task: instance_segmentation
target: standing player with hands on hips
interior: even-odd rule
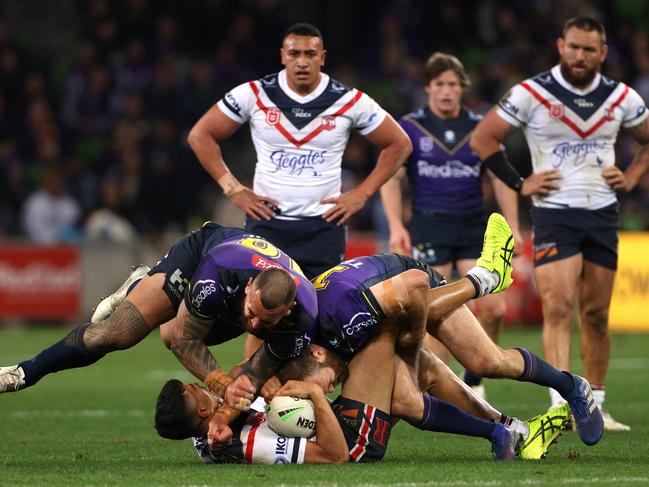
[[[547,361],[561,370],[570,370],[571,331],[570,326],[574,305],[578,299],[581,325],[580,347],[585,376],[592,385],[595,403],[601,410],[605,396],[605,383],[611,348],[608,316],[617,264],[619,210],[615,191],[626,192],[632,190],[649,168],[649,114],[642,98],[626,84],[603,77],[599,71],[607,55],[606,34],[601,22],[587,17],[576,17],[567,21],[557,42],[560,63],[548,71],[526,80],[513,87],[475,129],[470,144],[481,158],[501,168],[507,176],[503,179],[515,190],[521,191],[520,178],[507,161],[501,144],[511,127],[522,127],[530,149],[534,174],[553,169],[561,174],[555,188],[545,194],[533,196],[534,253],[535,275],[543,306],[543,350]],[[622,127],[642,146],[625,172],[615,165],[614,143]],[[603,410],[604,425],[607,430],[626,431],[630,429]],[[550,390],[552,406],[563,401],[556,391]],[[516,201],[516,192],[509,190],[510,196]]]
[[[283,250],[299,264],[308,278],[315,277],[344,259],[346,234],[344,225],[395,172],[411,151],[410,141],[398,124],[371,98],[357,89],[347,87],[322,72],[326,57],[321,32],[311,24],[301,23],[292,26],[285,33],[280,51],[281,62],[285,68],[279,72],[240,85],[231,90],[196,123],[189,134],[189,143],[202,165],[221,187],[228,198],[247,214],[246,229],[265,238]],[[358,187],[341,194],[341,158],[353,127],[380,149],[376,167]],[[244,187],[231,173],[221,154],[220,143],[228,138],[248,121],[257,156],[253,188]]]

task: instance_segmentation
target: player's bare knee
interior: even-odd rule
[[[592,331],[602,334],[606,334],[608,331],[608,322],[609,314],[607,308],[599,307],[595,308],[587,308],[582,310],[582,326],[587,327]]]
[[[84,336],[84,345],[91,352],[97,354],[105,354],[113,351],[127,349],[141,341],[148,334],[150,330],[143,316],[135,306],[128,301],[124,301],[118,307],[107,319],[91,324],[86,330]]]

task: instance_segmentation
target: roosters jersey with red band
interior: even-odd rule
[[[333,205],[320,205],[321,200],[339,195],[341,187],[341,167],[342,157],[352,128],[356,128],[362,135],[370,134],[382,123],[387,113],[371,98],[358,90],[349,88],[321,72],[319,84],[313,92],[305,96],[299,95],[288,87],[286,70],[277,73],[240,85],[225,94],[217,105],[224,114],[239,123],[249,122],[251,133],[257,156],[254,181],[254,192],[279,200],[282,217],[309,217],[321,215]]]
[[[602,176],[602,170],[615,164],[614,144],[621,127],[630,128],[643,122],[649,115],[646,105],[638,93],[623,83],[611,80],[598,73],[590,86],[583,90],[571,86],[563,77],[559,65],[549,71],[521,82],[503,97],[497,106],[496,113],[508,123],[523,129],[531,152],[533,171],[538,172],[550,169],[559,169],[563,178],[557,182],[560,188],[546,196],[533,195],[533,204],[538,207],[600,209],[616,202],[616,192],[607,184]]]
[[[290,273],[296,284],[296,304],[290,314],[271,330],[256,330],[252,333],[265,341],[265,346],[278,358],[285,359],[298,356],[309,342],[314,329],[317,312],[317,301],[314,288],[310,282],[302,273],[298,265],[282,251],[262,238],[242,232],[238,232],[225,237],[223,241],[206,252],[193,276],[185,296],[185,301],[189,312],[204,319],[211,319],[215,321],[214,328],[222,328],[221,335],[230,338],[245,331],[241,326],[241,317],[246,285],[249,279],[255,277],[265,269],[274,267],[283,269]]]

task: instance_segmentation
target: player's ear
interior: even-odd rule
[[[252,286],[253,278],[249,278],[249,279],[246,285],[245,289],[245,293],[246,295],[249,294],[252,288]]]
[[[327,51],[323,49],[321,57],[320,65],[322,68],[325,64]]]
[[[289,306],[284,314],[284,316],[289,316],[296,304],[296,301],[293,301],[291,305]]]
[[[202,418],[206,418],[210,416],[211,412],[212,412],[210,408],[204,406],[200,406],[198,410],[198,416]]]
[[[565,41],[563,37],[559,37],[556,42],[557,50],[558,51],[561,56],[562,54],[565,43]]]

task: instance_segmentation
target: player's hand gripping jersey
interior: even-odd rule
[[[284,318],[275,328],[268,330],[256,330],[252,333],[265,341],[265,346],[275,356],[282,359],[298,356],[309,342],[314,329],[317,310],[316,296],[313,287],[303,274],[296,263],[279,249],[260,237],[243,233],[239,233],[226,237],[222,242],[208,250],[204,255],[199,266],[193,276],[185,297],[188,311],[202,318],[215,320],[215,325],[206,338],[206,343],[211,344],[221,343],[242,334],[245,330],[241,326],[242,307],[248,280],[255,277],[265,269],[272,267],[282,268],[290,273],[296,284],[296,304],[290,315]]]
[[[320,216],[331,206],[321,205],[320,200],[340,195],[342,157],[352,127],[365,136],[376,129],[386,117],[386,112],[371,98],[358,90],[348,88],[323,73],[316,89],[306,96],[302,96],[289,89],[284,71],[240,85],[229,92],[217,103],[221,111],[238,123],[249,122],[253,141],[257,155],[254,182],[254,191],[280,201],[281,216],[296,217]]]
[[[615,192],[605,181],[601,174],[603,169],[615,164],[614,144],[620,127],[630,128],[643,122],[649,115],[644,101],[635,91],[623,83],[611,80],[598,73],[589,88],[581,91],[567,83],[561,74],[559,66],[555,66],[552,70],[521,82],[502,98],[498,105],[497,114],[510,124],[523,129],[531,151],[533,171],[538,172],[549,169],[560,169],[563,179],[559,180],[560,190],[551,192],[547,197],[533,195],[534,206],[557,208],[573,207],[594,210],[613,204],[616,200]]]

